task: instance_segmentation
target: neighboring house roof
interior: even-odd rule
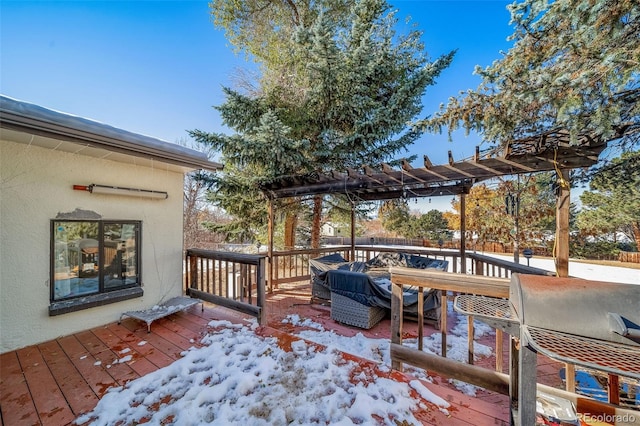
[[[223,165],[209,160],[205,154],[182,146],[155,138],[127,131],[89,119],[48,109],[40,106],[0,95],[0,127],[2,131],[2,138],[13,141],[30,144],[52,149],[126,162],[134,162],[141,165],[153,165],[154,161],[170,164],[189,169],[205,169],[210,171],[221,170]],[[36,135],[26,139],[25,134]],[[135,158],[144,159],[136,162]]]

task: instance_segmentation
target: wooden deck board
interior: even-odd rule
[[[102,342],[91,330],[76,334],[77,338],[96,360],[100,362],[107,372],[119,385],[123,385],[129,381],[139,377],[126,363],[120,361],[124,355],[115,352]]]
[[[181,350],[180,352],[187,350],[192,347],[198,346],[198,342],[194,341],[194,340],[184,336],[173,330],[171,324],[167,324],[171,322],[171,321],[167,319],[163,319],[158,321],[157,325],[158,329],[154,331],[157,335],[163,338],[167,341],[173,344]]]
[[[116,335],[126,342],[135,347],[137,352],[151,363],[157,368],[162,368],[172,363],[174,359],[152,345],[148,343],[148,342],[121,325],[113,324],[109,324],[107,327]]]
[[[455,418],[475,426],[492,425],[508,425],[509,411],[507,405],[502,408],[489,402],[456,392],[441,394],[440,396],[457,407]],[[438,391],[442,392],[439,387]]]
[[[92,330],[95,335],[106,345],[119,355],[123,359],[129,355],[131,359],[125,363],[139,376],[142,376],[158,369],[157,367],[136,350],[136,348],[130,345],[112,332],[108,327],[101,327]]]
[[[93,357],[80,342],[75,335],[60,338],[57,340],[63,350],[70,361],[85,379],[98,398],[102,397],[108,388],[119,386],[110,374],[108,374],[102,365],[97,363],[98,360]]]
[[[99,399],[87,382],[66,356],[61,356],[65,353],[57,341],[49,341],[38,346],[44,359],[61,390],[72,411],[76,416],[80,414],[91,410],[97,403]]]
[[[37,411],[41,424],[45,426],[50,425],[55,426],[67,424],[72,421],[75,417],[71,409],[67,403],[55,379],[51,373],[37,346],[31,346],[17,351],[18,358]]]
[[[124,319],[121,324],[141,339],[145,340],[155,348],[171,358],[171,359],[176,360],[181,358],[181,353],[183,350],[179,347],[163,338],[156,333],[160,327],[155,327],[154,328],[151,333],[147,333],[146,325],[135,320],[131,319],[130,320]],[[144,327],[139,327],[141,323]]]
[[[28,387],[18,359],[17,352],[13,351],[0,355],[0,412],[2,416],[2,423],[8,425],[39,425],[40,421],[37,414],[36,408]]]

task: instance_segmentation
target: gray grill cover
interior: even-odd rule
[[[628,329],[640,330],[640,285],[612,283],[571,278],[564,278],[517,274],[513,274],[510,286],[510,302],[521,324],[591,338],[640,346],[637,342],[612,331],[609,313],[619,314]]]
[[[446,270],[448,266],[448,261],[403,253],[381,253],[367,262],[347,262],[339,253],[310,260],[311,279],[313,288],[326,288],[329,292],[334,292],[367,306],[375,306],[390,309],[392,295],[390,277],[387,269],[392,266],[401,266],[422,269],[429,269]],[[403,293],[403,313],[411,315],[417,314],[418,292],[414,289],[405,289]],[[440,306],[439,291],[424,289],[424,312],[426,313]],[[314,290],[314,294],[321,293]]]

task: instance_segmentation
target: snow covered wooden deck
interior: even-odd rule
[[[182,358],[183,351],[201,345],[200,341],[210,330],[210,320],[228,320],[234,323],[245,323],[242,315],[226,309],[206,304],[203,312],[196,306],[156,321],[148,334],[145,324],[130,318],[124,319],[120,325],[115,323],[0,355],[0,410],[3,425],[70,425],[79,415],[91,411],[109,388],[117,387],[169,365]],[[304,283],[293,283],[268,296],[268,326],[257,330],[256,334],[276,337],[282,348],[291,348],[291,342],[300,338],[292,336],[305,328],[302,324],[284,320],[295,314],[342,336],[356,336],[360,333],[368,338],[389,339],[390,319],[385,319],[370,330],[363,330],[339,324],[331,320],[329,307],[310,303],[310,286]],[[427,408],[412,413],[425,425],[507,425],[509,414],[507,396],[479,390],[474,398],[463,393],[446,379],[432,376],[433,383],[423,382],[429,391],[451,404],[446,411],[427,401],[423,405]],[[379,363],[362,358],[355,354],[342,353],[343,359],[356,361],[362,370],[378,376],[408,383],[414,379],[409,372],[403,374],[379,367]],[[538,382],[561,387],[558,371],[561,365],[539,356]],[[491,355],[477,363],[492,368],[496,359]],[[413,336],[413,332],[408,325],[404,331],[408,339]],[[478,343],[491,344],[494,338],[488,337]]]

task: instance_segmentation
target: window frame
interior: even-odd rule
[[[143,296],[142,285],[142,221],[138,220],[96,219],[50,219],[50,249],[49,278],[50,286],[49,299],[50,303],[48,315],[52,316],[116,302]],[[98,292],[73,295],[55,299],[56,241],[56,230],[60,223],[96,223],[98,227]],[[126,284],[110,288],[106,287],[105,272],[105,251],[104,230],[109,225],[128,225],[134,225],[135,245],[135,251],[136,279],[134,283]]]

